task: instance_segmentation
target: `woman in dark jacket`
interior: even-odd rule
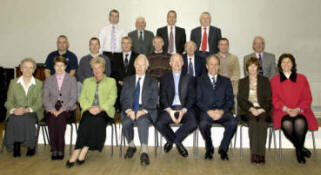
[[[246,121],[249,127],[249,134],[251,154],[251,163],[265,163],[265,149],[267,133],[268,122],[271,121],[272,96],[270,84],[269,79],[266,77],[258,75],[258,71],[260,66],[259,60],[254,57],[247,60],[246,67],[249,75],[239,81],[238,94],[237,98],[240,110],[240,116],[242,120]]]

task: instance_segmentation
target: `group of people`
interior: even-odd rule
[[[52,155],[51,160],[64,160],[64,136],[67,122],[73,116],[78,102],[81,108],[81,115],[75,149],[65,165],[70,168],[76,163],[81,166],[85,161],[88,150],[102,151],[106,136],[106,126],[114,121],[115,112],[121,113],[122,130],[129,144],[124,159],[131,159],[137,150],[134,140],[134,126],[137,126],[141,145],[140,158],[141,165],[149,165],[148,144],[149,126],[153,125],[167,141],[163,148],[167,154],[175,144],[180,156],[187,157],[189,153],[181,142],[198,127],[204,139],[206,150],[205,159],[213,159],[214,149],[211,136],[211,127],[215,124],[221,124],[225,130],[218,152],[222,160],[228,160],[228,147],[237,127],[239,119],[248,123],[252,163],[265,163],[265,148],[268,126],[272,121],[274,129],[281,129],[295,147],[298,163],[305,163],[311,152],[304,147],[305,136],[308,130],[318,130],[317,121],[311,109],[312,97],[308,82],[305,76],[297,73],[295,57],[286,53],[280,56],[276,65],[275,56],[264,51],[265,43],[263,37],[255,37],[253,41],[253,53],[244,57],[244,78],[240,79],[240,68],[237,56],[229,53],[229,39],[221,37],[221,30],[210,25],[211,18],[209,12],[203,12],[200,17],[201,26],[192,31],[191,40],[186,42],[185,29],[175,26],[177,14],[172,10],[167,13],[167,26],[158,29],[155,38],[152,32],[145,30],[146,23],[143,17],[136,18],[136,30],[127,34],[118,26],[119,14],[118,10],[111,10],[109,14],[110,24],[102,29],[98,38],[94,37],[89,40],[90,53],[81,59],[79,65],[75,54],[68,50],[69,44],[67,37],[62,35],[57,38],[57,50],[49,54],[46,61],[46,79],[44,84],[32,76],[37,66],[32,58],[22,59],[20,66],[22,76],[11,81],[5,106],[8,110],[4,143],[8,151],[13,151],[13,157],[21,157],[20,146],[24,145],[28,148],[27,156],[35,155],[36,139],[35,122],[45,120],[48,125]],[[174,132],[171,128],[172,124],[180,128]]]

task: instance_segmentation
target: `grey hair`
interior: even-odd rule
[[[137,63],[138,58],[143,58],[145,60],[146,66],[146,70],[149,66],[149,61],[146,55],[142,54],[139,54],[136,58],[134,62],[134,66],[136,66],[136,61]]]
[[[29,57],[25,58],[20,62],[19,68],[20,66],[20,69],[22,65],[26,62],[31,62],[33,65],[33,70],[37,69],[36,68],[36,63],[34,59]]]

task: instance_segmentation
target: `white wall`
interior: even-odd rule
[[[224,36],[230,39],[232,53],[238,55],[242,66],[243,56],[251,51],[251,44],[254,36],[261,35],[266,39],[266,50],[273,53],[278,57],[282,52],[292,52],[297,59],[299,72],[306,74],[310,81],[314,99],[314,105],[321,106],[321,76],[320,64],[321,36],[320,9],[321,1],[317,0],[280,0],[204,0],[190,1],[178,0],[174,1],[170,0],[155,1],[147,0],[93,0],[89,1],[65,0],[1,0],[0,4],[0,66],[11,67],[17,66],[22,58],[29,56],[35,58],[37,62],[44,62],[47,54],[56,48],[55,43],[57,35],[64,34],[68,36],[71,44],[70,48],[79,58],[88,53],[88,41],[90,37],[97,36],[100,28],[108,23],[108,11],[114,8],[120,10],[120,25],[128,31],[133,30],[136,16],[144,16],[147,21],[147,28],[155,32],[157,28],[166,24],[166,13],[171,9],[176,10],[178,14],[177,25],[185,28],[188,40],[191,29],[199,25],[199,16],[202,11],[209,11],[213,17],[212,23],[221,28]]]

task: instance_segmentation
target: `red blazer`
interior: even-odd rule
[[[296,108],[298,107],[303,110],[302,115],[304,115],[307,121],[309,130],[318,130],[318,124],[316,119],[311,109],[312,97],[310,89],[309,84],[305,76],[297,73],[295,78],[295,74],[292,74],[289,79],[286,79],[284,75],[279,74],[272,77],[271,81],[272,93],[273,115],[273,121],[275,130],[281,128],[281,119],[288,113],[283,112],[282,109],[285,106],[292,108]],[[293,78],[296,79],[294,83],[292,80]],[[280,82],[282,78],[284,81]]]

